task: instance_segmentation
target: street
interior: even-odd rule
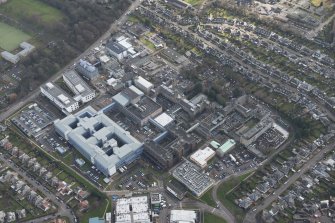
[[[307,171],[312,167],[320,160],[323,158],[326,153],[334,149],[335,143],[332,143],[320,151],[315,154],[314,155],[309,161],[307,161],[301,169],[295,173],[288,179],[286,184],[283,184],[275,191],[263,201],[261,205],[259,205],[255,208],[247,213],[246,217],[245,215],[244,223],[252,223],[257,222],[255,218],[257,213],[258,213],[267,207],[274,201],[278,198],[278,196],[284,192],[298,179]]]
[[[57,215],[66,216],[69,220],[70,218],[71,223],[75,222],[73,214],[72,214],[70,209],[67,209],[66,205],[62,202],[58,201],[58,200],[55,195],[49,191],[43,186],[35,180],[30,177],[27,173],[18,167],[14,165],[15,164],[2,156],[4,155],[0,155],[0,160],[16,172],[27,182],[31,185],[32,185],[32,188],[35,188],[40,191],[43,195],[51,200],[53,204],[57,205],[58,206],[58,210]],[[39,220],[42,220],[46,217],[43,217]],[[33,222],[39,222],[37,221],[33,220],[35,221]]]

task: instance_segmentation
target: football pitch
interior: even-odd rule
[[[8,51],[12,51],[18,47],[21,42],[29,40],[31,37],[27,34],[15,28],[4,23],[0,22],[0,49],[2,49]]]

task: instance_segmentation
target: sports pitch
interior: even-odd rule
[[[1,23],[0,21],[0,49],[2,49],[8,51],[12,51],[18,47],[21,42],[29,40],[31,37],[27,34],[15,28],[4,23]]]

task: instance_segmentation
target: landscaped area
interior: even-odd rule
[[[208,190],[201,198],[200,196],[200,200],[209,205],[215,207],[216,205],[216,204],[212,196],[212,190],[214,189],[212,189]]]
[[[206,213],[208,212],[204,213],[204,223],[226,223],[226,221],[225,220],[210,213]]]
[[[247,173],[245,174],[231,179],[221,184],[217,191],[219,200],[220,200],[223,205],[230,210],[235,217],[237,222],[242,222],[245,215],[245,212],[239,207],[234,203],[234,200],[238,197],[236,197],[235,190],[239,184],[249,177],[252,173]]]
[[[320,7],[322,2],[322,0],[311,0],[311,4],[316,7]]]
[[[27,34],[15,28],[4,23],[0,22],[0,49],[6,50],[7,51],[11,51],[17,48],[21,42],[29,40],[31,37]]]
[[[186,2],[192,5],[193,6],[201,4],[203,1],[204,0],[183,0]]]
[[[62,13],[56,9],[38,0],[10,0],[6,3],[0,6],[0,12],[1,12],[10,16],[13,16],[13,18],[28,19],[36,19],[36,22],[48,23],[53,23],[58,21],[62,19]]]

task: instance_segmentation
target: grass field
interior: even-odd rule
[[[204,215],[204,223],[225,223],[227,222],[223,219],[218,217],[217,216],[210,213],[207,213],[207,211]]]
[[[5,49],[3,50],[11,51],[18,47],[21,42],[29,40],[31,37],[27,34],[15,28],[4,23],[1,23],[0,21],[0,48]]]
[[[37,0],[10,0],[6,3],[0,6],[0,12],[2,12],[7,15],[17,19],[17,18],[22,19],[33,18],[31,17],[37,18],[37,22],[39,19],[42,23],[46,23],[48,24],[56,22],[62,19],[62,13],[56,9],[44,3]]]

